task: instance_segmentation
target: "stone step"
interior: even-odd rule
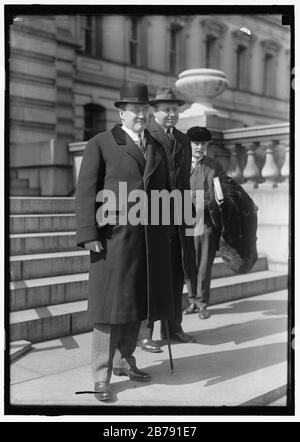
[[[32,346],[31,342],[26,341],[24,340],[20,340],[22,341],[17,341],[11,342],[10,347],[10,361],[12,362],[16,360],[18,358],[31,350]]]
[[[16,214],[10,215],[10,234],[25,233],[56,232],[71,231],[75,230],[76,226],[75,214],[28,214],[24,215]]]
[[[26,340],[32,343],[85,332],[91,330],[91,325],[87,320],[86,310],[88,301],[84,300],[83,301],[69,302],[17,311],[10,314],[10,335],[11,341]],[[267,270],[245,275],[237,275],[230,277],[214,279],[211,286],[211,305],[234,300],[285,289],[287,286],[287,275],[273,272]],[[82,274],[81,284],[81,288],[86,294],[87,286],[87,276]],[[185,306],[187,297],[186,287],[183,296],[183,307]]]
[[[10,195],[15,197],[19,196],[23,197],[28,196],[26,197],[32,196],[36,196],[40,195],[40,188],[32,188],[20,186],[18,186],[12,187],[14,186],[10,187]]]
[[[29,181],[28,179],[24,179],[12,178],[10,180],[10,186],[14,188],[16,187],[19,188],[28,188],[29,186]]]
[[[23,255],[46,252],[53,252],[77,250],[76,241],[76,234],[75,230],[71,231],[51,231],[43,231],[38,228],[38,231],[29,233],[29,229],[36,229],[38,224],[42,228],[53,228],[59,224],[65,228],[67,224],[75,224],[75,217],[71,214],[67,214],[63,215],[57,215],[57,217],[50,215],[45,215],[45,219],[33,215],[23,217],[18,215],[11,216],[11,222],[12,230],[22,230],[22,232],[16,233],[12,233],[10,236],[10,255]],[[22,233],[26,223],[28,226],[26,233]],[[219,262],[223,262],[221,258]],[[65,216],[64,220],[61,219]]]
[[[56,252],[70,250],[78,250],[76,244],[75,231],[65,232],[55,232],[33,233],[28,233],[14,234],[10,235],[10,254],[13,255],[40,253],[47,251],[52,252]]]
[[[10,168],[10,180],[15,179],[19,178],[18,177],[18,174],[17,169],[14,168]]]
[[[217,256],[214,261],[213,267],[212,270],[212,277],[213,279],[218,278],[222,278],[228,276],[234,276],[235,274],[224,262],[222,258],[219,256]],[[268,270],[268,265],[266,256],[260,255],[257,260],[255,264],[251,270],[250,273]]]
[[[53,213],[51,214],[62,213],[74,213],[75,209],[75,197],[40,197],[30,198],[25,196],[23,197],[10,197],[10,214],[46,214]]]
[[[60,275],[81,273],[88,270],[89,266],[89,252],[86,250],[78,250],[72,251],[50,253],[46,253],[27,255],[10,256],[10,271],[11,281],[17,281],[36,278],[40,278]]]
[[[10,282],[10,312],[39,307],[45,307],[57,304],[62,304],[66,302],[73,302],[85,300],[87,299],[87,289],[88,273],[79,273],[77,274],[65,275],[46,278],[34,279],[22,281]]]
[[[212,280],[211,285],[210,304],[212,305],[243,298],[285,289],[287,288],[288,281],[288,277],[286,273],[281,273],[268,270],[240,275],[229,276],[222,278],[217,278]],[[183,292],[183,309],[188,305],[187,296],[187,291],[186,288]]]
[[[18,255],[10,257],[10,277],[11,281],[16,281],[62,275],[87,272],[89,269],[90,259],[88,250],[80,250],[78,249],[73,251],[61,251],[53,253],[38,253],[27,255]],[[226,265],[221,258],[216,258],[212,270],[212,277],[215,278],[223,277],[233,275],[233,273]],[[267,267],[267,263],[265,257],[260,257],[251,271],[256,271],[265,270]]]

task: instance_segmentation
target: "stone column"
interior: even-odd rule
[[[246,150],[247,158],[246,165],[243,171],[243,176],[245,180],[249,183],[254,185],[254,187],[258,187],[258,182],[260,177],[260,173],[255,160],[255,146],[253,142],[249,142],[247,143],[243,143],[242,145]]]
[[[262,148],[265,150],[266,154],[266,158],[265,163],[262,169],[261,174],[267,183],[272,183],[273,187],[277,187],[277,180],[279,176],[279,171],[277,166],[274,160],[273,153],[273,141],[266,141],[261,143]]]
[[[281,141],[280,145],[284,146],[285,150],[285,160],[281,170],[281,174],[284,179],[284,180],[286,183],[289,179],[290,170],[289,165],[290,160],[289,149],[289,145],[288,141]]]
[[[238,163],[237,153],[236,148],[236,144],[227,144],[225,147],[229,150],[230,154],[230,163],[229,168],[227,172],[227,175],[231,177],[237,181],[238,183],[242,183],[243,181],[243,175],[240,167]]]

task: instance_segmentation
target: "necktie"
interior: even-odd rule
[[[144,157],[145,159],[146,157],[147,149],[143,142],[142,135],[140,134],[138,134],[138,140],[137,142],[138,146],[140,149]]]
[[[167,135],[169,139],[171,148],[171,152],[173,152],[174,144],[174,136],[171,132],[171,129],[167,129]]]

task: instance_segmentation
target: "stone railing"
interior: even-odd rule
[[[289,133],[290,129],[288,123],[271,125],[257,126],[226,130],[218,133],[216,144],[220,149],[212,155],[218,160],[225,153],[228,160],[224,162],[220,160],[226,171],[230,176],[240,183],[253,184],[254,187],[258,187],[263,182],[270,183],[274,188],[281,182],[288,181],[289,177]],[[68,148],[73,160],[73,166],[74,186],[76,187],[79,172],[83,153],[86,145],[85,141],[68,143]]]
[[[288,123],[280,124],[248,127],[246,128],[232,129],[223,131],[222,143],[223,147],[229,151],[229,163],[227,173],[229,175],[240,183],[253,184],[254,187],[258,187],[262,183],[268,183],[274,187],[277,187],[278,183],[289,181],[289,150],[290,128]]]
[[[88,141],[78,141],[80,142],[76,142],[68,143],[68,148],[69,152],[73,166],[73,179],[74,191],[75,191],[77,183],[83,155],[87,142]]]

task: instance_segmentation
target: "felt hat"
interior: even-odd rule
[[[187,134],[191,141],[210,141],[212,137],[211,133],[206,127],[194,126],[195,127],[191,127],[187,132]]]
[[[123,104],[131,103],[140,104],[149,104],[148,88],[146,84],[142,83],[134,82],[127,82],[122,85],[120,92],[120,99],[115,102],[114,105],[115,107],[119,107]]]
[[[161,102],[174,103],[178,103],[179,107],[185,104],[185,101],[182,100],[177,97],[176,96],[171,88],[164,86],[157,88],[155,99],[151,100],[150,101],[150,105],[152,106],[157,104]]]

